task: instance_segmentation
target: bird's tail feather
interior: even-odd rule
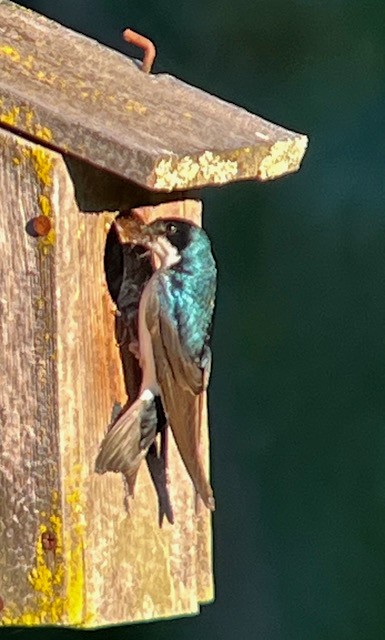
[[[166,517],[170,524],[174,524],[174,516],[168,488],[167,467],[167,455],[166,451],[167,447],[167,428],[160,433],[161,441],[160,453],[158,453],[156,443],[153,443],[149,449],[146,459],[148,467],[156,492],[158,500],[159,527],[162,527],[164,517]]]
[[[108,471],[121,472],[128,476],[135,474],[138,469],[141,462],[146,454],[146,449],[141,441],[142,437],[141,428],[142,421],[154,401],[154,397],[150,392],[146,391],[125,411],[121,414],[105,436],[102,442],[99,453],[96,460],[95,467],[96,472],[101,474]]]
[[[203,395],[195,396],[187,391],[179,389],[177,395],[172,392],[171,385],[164,385],[164,390],[167,395],[167,402],[169,421],[178,448],[187,471],[191,478],[197,492],[201,497],[208,510],[215,511],[215,501],[212,488],[207,477],[203,462],[201,458],[201,415]]]

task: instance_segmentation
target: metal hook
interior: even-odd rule
[[[150,73],[156,54],[156,50],[155,46],[152,41],[145,37],[130,29],[125,29],[123,33],[123,37],[125,41],[134,45],[138,47],[144,51],[144,55],[141,70],[145,73]]]

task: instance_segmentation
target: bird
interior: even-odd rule
[[[200,420],[203,395],[208,386],[211,369],[211,350],[210,346],[216,291],[217,270],[209,238],[204,230],[190,221],[172,218],[158,219],[148,225],[136,216],[128,216],[116,221],[119,236],[151,256],[153,273],[142,282],[137,319],[137,340],[130,342],[129,349],[137,357],[142,375],[136,400],[129,406],[125,407],[101,443],[95,466],[97,472],[118,471],[134,475],[154,439],[158,422],[164,416],[172,431],[183,462],[195,488],[208,509],[215,511],[215,500],[200,454]]]
[[[120,353],[128,399],[123,408],[117,405],[118,411],[114,411],[110,429],[132,403],[132,399],[136,399],[140,386],[141,376],[139,364],[130,346],[138,342],[138,314],[140,295],[153,272],[153,268],[144,248],[130,243],[121,243],[116,224],[112,223],[107,235],[104,258],[104,268],[107,286],[112,300],[116,306],[115,317],[115,337]],[[166,473],[167,457],[168,425],[159,396],[156,400],[156,421],[149,430],[146,420],[140,424],[140,455],[136,465],[128,457],[127,470],[123,472],[127,491],[125,503],[129,511],[129,496],[133,496],[137,472],[143,450],[146,454],[146,462],[157,494],[158,502],[159,526],[162,527],[164,516],[173,525],[174,516],[169,493]],[[159,448],[155,439],[160,433],[160,444]],[[124,211],[119,214],[119,219],[129,213]],[[131,453],[138,449],[134,446]]]

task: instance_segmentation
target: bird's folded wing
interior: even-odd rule
[[[182,344],[177,322],[167,313],[160,303],[159,293],[160,287],[158,280],[153,278],[146,308],[146,322],[151,335],[153,344],[160,340],[171,372],[179,387],[187,390],[196,395],[206,390],[211,367],[211,352],[208,346],[202,344],[202,356],[196,357],[187,351],[186,346]],[[162,363],[156,362],[162,367]]]
[[[190,356],[186,352],[181,343],[176,323],[162,310],[159,299],[157,282],[154,278],[146,308],[146,321],[151,335],[158,383],[160,387],[163,404],[177,445],[183,461],[197,491],[208,508],[214,509],[213,491],[207,479],[201,457],[200,444],[200,394],[204,391],[206,384],[205,370]]]

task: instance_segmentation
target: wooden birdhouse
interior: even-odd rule
[[[0,388],[0,616],[2,625],[65,625],[89,627],[191,614],[213,599],[211,513],[196,502],[193,487],[171,436],[169,460],[170,491],[175,523],[158,524],[156,495],[145,463],[140,466],[134,498],[127,499],[121,474],[95,474],[95,459],[116,407],[126,402],[131,382],[125,378],[116,337],[114,306],[107,287],[104,266],[107,236],[116,213],[135,209],[143,218],[184,217],[200,224],[202,207],[196,189],[244,179],[269,180],[298,169],[307,145],[306,136],[286,130],[167,75],[144,74],[137,62],[9,1],[0,0],[0,191],[1,195],[0,240],[1,291],[0,296],[1,383]],[[204,402],[201,420],[202,451],[208,466],[207,422]]]

